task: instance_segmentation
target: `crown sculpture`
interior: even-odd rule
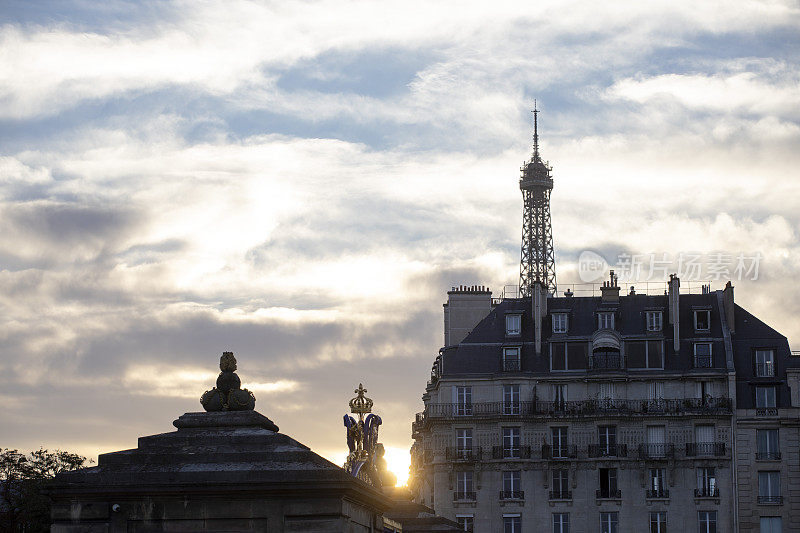
[[[373,400],[365,396],[367,390],[360,383],[358,388],[354,392],[358,395],[349,401],[351,413],[358,415],[358,420],[347,414],[343,416],[349,452],[344,468],[350,474],[376,487],[393,486],[396,481],[395,475],[388,471],[386,461],[383,456],[385,452],[382,444],[378,442],[379,427],[383,422],[378,415],[371,413]]]
[[[216,386],[203,394],[200,400],[203,407],[207,412],[218,411],[235,411],[254,410],[255,404],[255,396],[246,389],[241,389],[241,380],[235,372],[237,368],[236,360],[232,352],[224,352],[219,361],[221,372],[216,381]]]

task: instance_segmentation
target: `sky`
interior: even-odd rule
[[[497,293],[518,281],[522,208],[518,169],[531,153],[531,107],[537,99],[541,153],[553,167],[552,219],[558,283],[581,282],[581,253],[595,253],[622,272],[625,283],[661,281],[693,256],[704,270],[683,275],[719,289],[732,277],[738,303],[787,336],[793,349],[800,349],[800,175],[800,6],[790,1],[514,2],[246,1],[5,1],[0,6],[0,405],[0,448],[59,448],[89,455],[135,447],[138,436],[169,431],[180,413],[200,410],[199,395],[213,386],[221,351],[234,350],[244,386],[256,393],[256,408],[313,450],[341,464],[346,448],[342,415],[361,381],[383,419],[381,434],[394,469],[406,468],[411,424],[443,336],[442,305],[451,286],[483,284]],[[653,257],[675,262],[654,275]],[[632,267],[644,257],[645,274]]]

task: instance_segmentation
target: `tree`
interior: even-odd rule
[[[41,492],[45,485],[59,472],[81,468],[89,462],[85,456],[59,450],[52,452],[41,448],[26,455],[14,450],[3,448],[0,452],[0,531],[32,533],[47,533],[50,528],[50,500]]]

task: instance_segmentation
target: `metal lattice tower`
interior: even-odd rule
[[[533,285],[537,280],[546,287],[548,294],[554,294],[556,289],[556,278],[550,208],[550,194],[553,187],[553,180],[550,174],[552,168],[541,159],[538,146],[538,110],[535,105],[533,110],[534,120],[533,151],[532,157],[521,169],[520,186],[524,203],[520,270],[520,297],[531,297],[533,293]]]

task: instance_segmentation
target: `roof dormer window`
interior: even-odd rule
[[[646,319],[647,331],[655,332],[662,330],[662,311],[646,311]]]
[[[598,315],[598,329],[614,329],[615,327],[614,312],[599,312]]]
[[[567,333],[568,329],[568,313],[552,313],[552,329],[553,333]]]
[[[506,314],[506,335],[510,336],[521,335],[521,314]]]
[[[694,323],[696,331],[706,331],[710,330],[710,310],[694,310]]]

